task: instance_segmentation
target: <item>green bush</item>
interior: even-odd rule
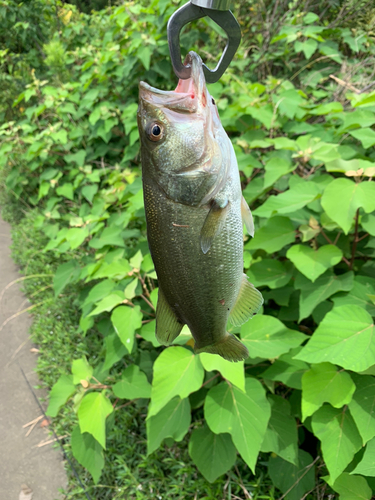
[[[252,355],[243,363],[232,364],[209,354],[193,355],[190,332],[185,328],[173,347],[164,349],[154,337],[157,281],[146,239],[136,116],[139,79],[159,88],[172,88],[176,81],[167,58],[166,22],[175,8],[170,2],[154,2],[149,6],[129,2],[86,16],[67,4],[59,7],[60,37],[44,40],[45,55],[13,106],[19,118],[0,126],[0,162],[9,196],[31,207],[35,229],[47,239],[43,254],[60,263],[52,281],[57,302],[71,296],[80,306],[79,335],[92,345],[85,356],[80,351],[71,364],[71,373],[56,365],[47,414],[56,418],[63,407],[75,423],[71,433],[72,454],[98,482],[121,419],[118,409],[128,405],[146,411],[147,453],[153,455],[164,442],[188,440],[190,458],[208,481],[213,481],[236,465],[237,452],[250,479],[260,455],[274,486],[290,499],[317,498],[316,491],[325,483],[343,499],[371,499],[374,471],[375,417],[373,317],[375,313],[374,258],[375,238],[375,130],[375,91],[371,85],[375,46],[371,30],[335,23],[343,11],[324,3],[325,17],[294,2],[288,11],[283,3],[268,2],[272,9],[262,10],[257,3],[245,2],[238,9],[246,37],[236,59],[219,82],[209,87],[236,150],[245,196],[255,214],[256,238],[245,240],[244,267],[251,282],[262,291],[265,301],[262,312],[240,328],[229,327],[231,332],[238,333]],[[200,22],[182,35],[183,49],[216,53],[218,33],[209,29],[212,23]],[[267,25],[259,28],[266,11]],[[97,487],[95,499],[104,493]]]

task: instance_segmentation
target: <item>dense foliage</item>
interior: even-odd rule
[[[371,499],[375,473],[375,349],[372,318],[375,314],[375,183],[375,89],[372,82],[375,57],[375,11],[372,2],[291,2],[242,2],[237,11],[245,35],[240,51],[221,81],[208,88],[218,104],[221,119],[235,146],[246,200],[252,208],[256,225],[255,239],[245,237],[244,265],[251,282],[263,292],[265,303],[261,313],[241,327],[228,330],[239,335],[252,355],[245,363],[232,364],[215,355],[193,353],[190,332],[185,328],[173,347],[163,349],[154,338],[157,281],[146,239],[136,116],[138,83],[141,79],[159,88],[173,88],[176,82],[168,57],[166,22],[176,7],[167,0],[149,4],[124,2],[87,16],[70,4],[39,0],[32,1],[41,20],[25,18],[16,0],[0,1],[0,16],[7,22],[0,29],[1,81],[11,80],[15,86],[2,88],[0,140],[0,166],[9,198],[25,209],[44,245],[43,258],[51,264],[56,302],[65,308],[70,302],[81,309],[75,333],[80,343],[74,360],[53,368],[54,384],[50,393],[48,415],[74,414],[75,427],[68,429],[73,457],[99,482],[107,453],[120,452],[116,459],[125,465],[128,457],[120,455],[121,444],[111,441],[114,427],[124,425],[122,412],[140,410],[147,434],[147,455],[157,454],[163,442],[187,442],[191,460],[210,483],[240,463],[242,483],[237,494],[258,493],[249,486],[252,475],[267,467],[269,479],[290,500],[319,497],[333,491],[342,499]],[[216,58],[221,33],[204,20],[183,32],[183,51],[195,48],[209,62]],[[121,498],[128,493],[117,476],[115,493],[93,488],[94,498]],[[19,30],[26,31],[21,43],[14,45],[5,30],[19,38]],[[131,498],[149,498],[153,492],[143,487]],[[47,25],[59,27],[48,33]]]

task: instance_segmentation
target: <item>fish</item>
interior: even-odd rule
[[[227,332],[228,318],[234,326],[241,325],[258,312],[263,303],[262,295],[249,281],[243,270],[243,222],[249,234],[254,235],[254,226],[251,211],[241,192],[239,171],[233,146],[221,123],[215,101],[207,90],[201,59],[197,53],[190,51],[185,61],[191,68],[191,77],[185,81],[180,79],[174,91],[159,90],[141,81],[139,85],[139,103],[137,118],[141,148],[142,179],[148,243],[158,280],[158,300],[156,310],[156,337],[160,344],[168,346],[178,337],[184,325],[188,326],[194,339],[194,352],[216,354],[230,361],[241,361],[249,356],[248,350],[237,336]]]

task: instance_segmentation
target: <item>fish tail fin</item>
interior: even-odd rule
[[[236,336],[226,332],[226,336],[213,344],[206,346],[200,348],[199,345],[196,344],[194,349],[197,354],[201,352],[205,352],[213,354],[217,354],[221,356],[225,359],[229,361],[235,362],[240,361],[246,359],[249,355],[248,349],[246,347]]]

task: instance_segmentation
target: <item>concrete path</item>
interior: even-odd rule
[[[54,500],[63,498],[58,489],[66,487],[67,482],[63,464],[61,451],[53,448],[51,444],[40,447],[36,446],[49,438],[48,428],[41,426],[43,418],[38,421],[27,437],[26,435],[32,426],[22,427],[41,416],[41,412],[25,380],[20,368],[22,368],[32,387],[39,383],[35,371],[37,353],[30,351],[34,347],[27,336],[32,319],[25,313],[5,323],[7,319],[30,304],[21,292],[17,283],[5,290],[0,305],[0,500],[19,500],[19,498],[31,499],[30,489],[33,493],[32,500]],[[11,259],[9,247],[11,242],[9,225],[0,219],[0,296],[7,285],[20,277],[15,264]],[[45,396],[42,391],[34,389],[38,396]],[[23,487],[23,495],[19,495]]]

